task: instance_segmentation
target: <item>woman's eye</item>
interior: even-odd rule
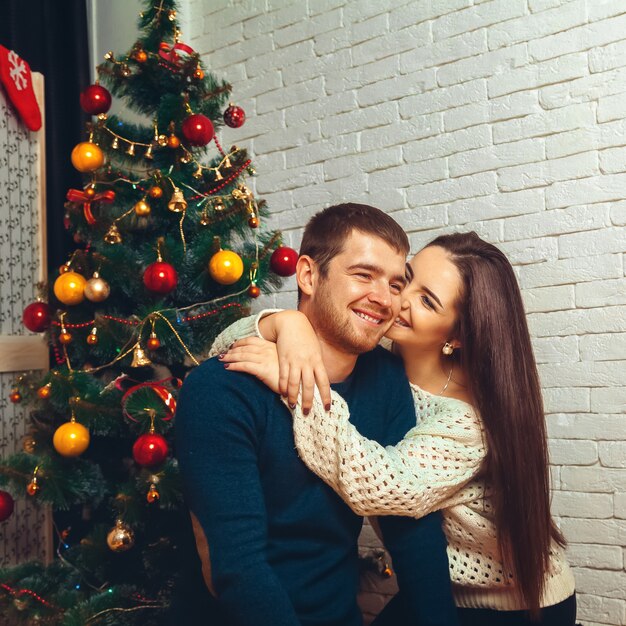
[[[434,310],[435,308],[428,296],[422,294],[421,299],[425,306],[426,306],[430,309]]]

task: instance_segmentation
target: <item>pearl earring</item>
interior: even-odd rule
[[[446,356],[450,356],[454,353],[454,348],[450,343],[446,342],[442,348],[442,353]]]

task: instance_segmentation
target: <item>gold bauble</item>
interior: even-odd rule
[[[220,250],[212,257],[209,263],[209,270],[210,274],[215,281],[221,284],[228,285],[235,283],[241,278],[244,270],[244,265],[240,256],[235,252],[228,250]]]
[[[98,342],[97,329],[94,327],[86,339],[87,344],[92,345],[96,345]]]
[[[47,399],[50,396],[51,392],[51,383],[48,382],[37,390],[37,394],[39,398],[43,399]]]
[[[114,527],[107,535],[107,544],[110,549],[115,552],[123,552],[130,549],[134,546],[134,532],[130,527],[118,519]]]
[[[28,453],[31,454],[35,451],[36,445],[36,440],[31,436],[27,436],[23,438],[22,444],[23,450]]]
[[[60,332],[59,337],[59,342],[64,345],[71,343],[73,338],[71,333],[70,333],[65,330],[64,330]]]
[[[160,499],[160,495],[154,483],[152,483],[149,488],[149,490],[147,494],[146,495],[146,499],[148,503],[153,503],[159,500]]]
[[[167,138],[167,146],[170,148],[175,149],[179,147],[180,145],[180,140],[176,135],[172,134]]]
[[[136,215],[141,216],[146,216],[150,214],[151,208],[149,204],[144,200],[140,200],[133,206]]]
[[[27,493],[31,496],[35,496],[40,490],[41,487],[38,484],[36,478],[33,478],[26,488]]]
[[[86,298],[92,302],[101,302],[107,299],[110,294],[110,286],[105,280],[100,277],[98,272],[94,272],[93,277],[85,284],[84,294]]]
[[[66,457],[72,457],[80,455],[87,449],[90,439],[89,431],[86,427],[79,423],[74,421],[63,423],[55,432],[53,438],[53,445],[59,454]]]
[[[159,186],[155,185],[151,187],[150,187],[148,191],[148,194],[151,198],[156,199],[161,198],[163,195],[163,189]]]
[[[57,299],[64,304],[69,306],[78,304],[82,302],[84,298],[84,291],[87,281],[82,275],[71,270],[60,275],[55,281],[53,290]]]
[[[71,162],[77,170],[83,173],[95,171],[103,165],[104,161],[104,155],[100,147],[92,142],[81,142],[74,147],[71,154]]]

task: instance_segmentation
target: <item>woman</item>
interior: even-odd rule
[[[442,509],[455,599],[463,625],[543,624],[553,626],[573,626],[576,612],[574,581],[563,553],[564,539],[550,515],[547,445],[540,388],[519,288],[508,260],[497,248],[470,233],[439,236],[415,256],[409,266],[410,284],[404,292],[401,313],[387,335],[403,361],[415,398],[417,424],[398,445],[385,448],[361,436],[349,423],[347,407],[335,393],[329,415],[317,396],[313,414],[306,417],[299,407],[294,412],[294,430],[299,453],[307,465],[336,490],[355,511],[362,515],[410,515],[419,517],[435,510]],[[309,389],[314,375],[324,397],[326,393],[324,377],[306,366],[316,354],[302,353],[305,337],[312,341],[306,318],[278,313],[269,317],[281,345],[293,337],[291,351],[301,357],[287,356],[291,374],[282,369],[282,381],[276,390],[286,391],[285,377],[290,375],[290,397],[302,370]],[[268,380],[265,350],[258,350],[259,340],[247,340],[220,357],[231,370],[244,371]],[[395,598],[376,624],[401,624],[402,598]]]

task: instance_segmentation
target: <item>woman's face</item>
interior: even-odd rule
[[[403,292],[401,312],[386,336],[400,346],[413,347],[421,352],[433,350],[440,352],[444,343],[449,342],[457,348],[461,344],[452,335],[457,319],[456,305],[462,286],[460,274],[445,250],[437,245],[425,248],[415,255],[409,264],[409,273],[413,273],[410,282]]]

